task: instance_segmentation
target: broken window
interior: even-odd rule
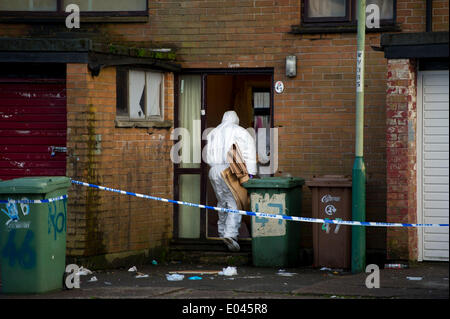
[[[159,121],[163,121],[164,89],[164,75],[160,72],[140,70],[128,70],[118,69],[117,74],[117,99],[116,116],[122,118],[127,118],[134,121],[138,120]]]

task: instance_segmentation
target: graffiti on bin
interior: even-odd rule
[[[335,201],[338,202],[340,201],[340,197],[336,196],[333,196],[329,194],[326,195],[324,195],[321,199],[322,204],[323,203],[327,203],[331,201]]]
[[[35,267],[36,263],[36,253],[33,247],[34,234],[32,230],[28,229],[26,233],[22,242],[18,244],[19,239],[17,239],[17,233],[16,229],[11,229],[8,233],[6,243],[1,252],[3,258],[7,260],[10,267],[14,267],[16,263],[23,268],[28,269]]]
[[[323,224],[322,225],[322,230],[323,230],[328,234],[329,234],[331,225],[329,224],[331,223],[325,223]],[[338,233],[340,228],[340,224],[335,224],[336,226],[334,232],[334,234],[336,234]],[[341,218],[337,218],[334,220],[341,221],[343,220]],[[326,220],[328,220],[327,218]]]
[[[67,198],[62,200],[48,203],[48,234],[51,234],[53,231],[54,240],[57,240],[57,234],[61,234],[66,232],[66,225],[67,213],[66,204]]]
[[[251,195],[252,210],[259,212],[264,212],[274,214],[283,215],[285,211],[285,194],[275,194],[271,196],[267,193],[262,196],[261,194],[253,193]],[[261,237],[278,236],[282,236],[286,234],[286,226],[285,228],[286,221],[281,219],[277,220],[258,217],[254,217],[252,220],[252,227],[253,237]]]
[[[19,209],[16,203],[10,202],[9,202],[5,204],[6,206],[6,211],[5,209],[1,209],[2,212],[6,214],[9,218],[9,219],[6,223],[6,225],[10,228],[29,228],[29,222],[27,223],[18,223],[19,219],[20,221],[19,214]],[[29,214],[30,210],[29,206],[28,204],[20,203],[20,211],[22,212],[23,216],[27,216]],[[25,197],[23,197],[22,200],[29,200]],[[11,222],[15,222],[15,224],[11,224]]]

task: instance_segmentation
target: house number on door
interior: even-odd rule
[[[330,223],[325,223],[323,224],[322,225],[322,230],[325,230],[328,235],[330,231]],[[340,224],[336,224],[336,229],[335,227],[334,233],[336,234],[338,233],[340,228]],[[336,218],[335,220],[339,221],[343,220],[341,218]]]

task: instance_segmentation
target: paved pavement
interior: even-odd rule
[[[367,273],[353,274],[347,272],[315,269],[310,267],[280,269],[274,268],[260,268],[249,266],[236,267],[237,275],[227,276],[216,274],[201,274],[200,272],[223,270],[224,265],[198,265],[175,263],[160,265],[137,265],[137,271],[148,277],[136,278],[136,272],[130,272],[126,269],[95,271],[91,274],[80,277],[80,289],[67,289],[41,294],[17,295],[0,294],[0,299],[131,299],[238,299],[362,299],[449,299],[449,264],[445,262],[415,264],[406,269],[380,269],[379,288],[366,288]],[[182,281],[167,281],[166,274],[182,271],[194,271],[198,273],[186,274]],[[202,277],[198,280],[189,280],[193,276]],[[98,281],[89,282],[94,275]]]

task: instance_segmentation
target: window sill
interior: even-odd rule
[[[115,119],[115,127],[120,128],[170,128],[173,126],[173,122],[171,121],[133,121],[126,119]]]
[[[357,33],[357,26],[353,25],[351,26],[314,26],[310,25],[304,26],[306,25],[292,25],[289,33],[294,34],[314,34],[337,33]],[[381,26],[380,28],[366,28],[366,33],[392,32],[400,32],[401,30],[400,26],[396,24],[396,25]]]

